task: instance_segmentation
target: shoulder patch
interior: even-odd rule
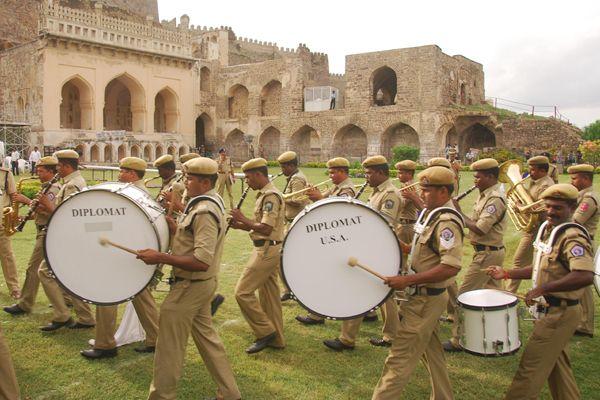
[[[50,192],[49,193],[48,191],[47,196],[50,201],[55,201],[53,200],[57,197],[56,196],[54,193]]]
[[[269,212],[273,210],[273,203],[270,201],[266,201],[263,206],[263,211]]]
[[[583,202],[580,206],[580,211],[585,212],[589,209],[589,204],[585,202]]]
[[[454,233],[453,232],[450,228],[445,228],[441,231],[440,236],[440,244],[443,248],[448,249],[454,245],[455,237]]]
[[[393,209],[395,204],[395,202],[393,200],[389,199],[385,201],[384,206],[385,209]]]
[[[491,214],[495,214],[497,210],[495,205],[493,204],[491,204],[487,206],[485,210],[486,210],[487,213]]]
[[[574,245],[576,246],[573,246],[571,250],[570,249],[571,254],[575,257],[579,257],[583,256],[585,252],[583,246],[579,245]]]

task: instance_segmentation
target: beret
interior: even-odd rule
[[[243,164],[241,168],[243,172],[254,169],[267,166],[267,162],[265,159],[261,158],[256,158],[248,161]]]
[[[388,161],[387,160],[384,156],[380,155],[375,155],[377,156],[372,156],[367,158],[361,163],[364,168],[368,167],[384,165],[388,165]]]
[[[196,153],[188,153],[179,157],[179,159],[182,164],[194,158],[196,158],[200,157],[200,155]]]
[[[438,166],[432,166],[422,171],[418,176],[419,183],[423,186],[437,186],[450,185],[454,184],[455,180],[455,176],[453,172],[449,169],[444,167]]]
[[[544,156],[536,156],[531,158],[527,161],[528,165],[532,166],[543,165],[547,165],[549,164],[549,160],[548,157]]]
[[[69,150],[71,149],[67,150],[61,150],[57,151],[54,155],[57,159],[79,159],[79,154],[74,150]]]
[[[287,151],[283,153],[277,158],[277,160],[280,164],[290,162],[297,159],[297,154],[293,151]]]
[[[186,173],[194,175],[212,175],[216,174],[218,170],[218,166],[217,162],[209,158],[203,157],[197,157],[187,161],[184,166]]]
[[[52,156],[41,157],[40,160],[36,163],[36,167],[39,166],[56,166],[58,163],[58,159]]]
[[[167,154],[160,157],[154,161],[153,165],[158,168],[159,167],[170,162],[173,162],[174,160],[173,156],[169,154]]]
[[[450,162],[446,158],[440,157],[435,157],[433,158],[432,158],[428,161],[427,166],[428,168],[434,166],[441,166],[449,169],[453,167],[452,166]]]
[[[470,165],[470,169],[473,171],[477,171],[486,170],[494,168],[499,167],[498,161],[492,158],[485,158],[474,162]]]
[[[416,170],[417,164],[417,163],[411,160],[404,160],[397,163],[396,162],[395,168],[398,170],[412,170],[412,171]]]
[[[573,174],[582,172],[593,173],[595,169],[592,165],[586,164],[577,164],[579,165],[575,165],[568,168],[567,171],[569,174]]]
[[[350,163],[349,162],[346,158],[341,157],[337,157],[331,159],[327,161],[326,165],[328,168],[343,167],[349,168],[350,167]]]
[[[140,158],[136,157],[126,157],[122,159],[121,159],[119,163],[119,167],[133,170],[138,171],[145,172],[147,165],[146,161]]]
[[[574,186],[570,184],[554,184],[546,189],[541,193],[540,198],[545,199],[549,198],[553,199],[572,200],[576,200],[578,197],[578,189]]]

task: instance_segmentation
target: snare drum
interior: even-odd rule
[[[385,276],[397,275],[401,268],[401,252],[399,243],[392,228],[381,214],[362,202],[348,198],[329,198],[317,202],[307,207],[296,216],[289,229],[282,248],[281,267],[284,281],[298,302],[311,313],[333,319],[350,319],[358,317],[378,307],[392,294],[392,290],[378,278],[358,267],[350,267],[348,263],[349,257],[356,257],[358,261]]]
[[[153,200],[149,194],[131,184],[109,182],[90,187],[71,196],[58,206],[50,219],[45,240],[45,257],[49,267],[61,286],[71,294],[87,302],[100,305],[118,304],[130,299],[142,291],[151,282],[156,266],[147,265],[130,253],[111,247],[104,247],[99,244],[99,239],[104,236],[114,242],[133,249],[144,249],[148,248],[163,252],[168,250],[169,238],[169,229],[161,206]]]
[[[491,289],[481,289],[463,293],[458,297],[459,315],[462,332],[459,341],[464,350],[470,353],[486,356],[510,355],[517,351],[520,347],[517,305],[518,301],[517,297],[506,293]]]

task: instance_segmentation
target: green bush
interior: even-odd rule
[[[26,182],[22,185],[21,190],[22,194],[29,198],[29,199],[33,199],[37,194],[41,188],[41,183],[38,181],[30,181]]]
[[[301,165],[302,167],[311,168],[327,168],[326,163],[327,162],[306,162]]]
[[[596,167],[595,172],[595,174],[600,174],[600,167]]]
[[[393,160],[392,164],[396,163],[403,160],[407,160],[418,161],[420,153],[420,149],[416,147],[401,145],[403,146],[397,146],[392,148],[393,154]]]
[[[279,165],[278,161],[274,160],[271,160],[267,161],[267,166],[270,167],[278,167]]]
[[[524,157],[517,153],[513,151],[506,149],[495,149],[488,152],[481,152],[478,157],[478,159],[489,158],[494,158],[500,163],[504,162],[508,160],[515,159],[525,161]]]

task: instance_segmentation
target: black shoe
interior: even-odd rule
[[[134,348],[134,351],[138,353],[154,353],[155,351],[155,346],[144,346],[140,347]]]
[[[84,357],[90,359],[112,358],[113,357],[117,356],[117,348],[109,349],[94,349],[96,348],[92,349],[83,350],[79,353]]]
[[[452,343],[453,342],[449,340],[443,343],[442,342],[442,346],[444,350],[444,351],[452,353],[453,352],[461,352],[463,351],[462,347],[458,347]]]
[[[263,350],[268,347],[270,343],[276,339],[276,332],[273,333],[262,338],[258,339],[249,347],[245,350],[247,354],[252,354],[257,353]]]
[[[14,316],[26,314],[27,312],[21,308],[18,304],[13,304],[15,305],[4,307],[3,309],[5,312],[10,314]]]
[[[77,322],[68,327],[68,329],[78,330],[81,329],[90,329],[95,327],[95,324],[90,325],[81,323],[79,322]]]
[[[284,302],[292,299],[293,298],[291,294],[292,293],[284,293],[281,297],[281,301]]]
[[[323,344],[329,348],[336,351],[353,350],[355,346],[350,346],[345,344],[342,342],[337,338],[336,339],[330,340],[325,340],[324,339]]]
[[[59,322],[53,321],[47,325],[43,327],[40,328],[41,331],[46,332],[52,332],[64,327],[69,327],[74,323],[72,318],[69,318],[69,319],[63,322]]]
[[[369,341],[371,345],[381,347],[391,347],[392,344],[391,341],[386,340],[382,338],[370,338]]]
[[[216,313],[221,304],[224,302],[225,298],[220,294],[216,294],[212,300],[211,303],[211,316],[214,316]]]
[[[375,313],[375,315],[367,315],[363,317],[363,321],[366,322],[374,322],[378,320],[378,317]]]
[[[318,319],[314,319],[309,316],[301,316],[299,315],[295,317],[295,319],[303,324],[307,325],[311,325],[324,324],[325,321],[322,319],[316,320]]]
[[[593,333],[586,332],[578,330],[577,329],[574,333],[575,336],[586,337],[593,338]]]

